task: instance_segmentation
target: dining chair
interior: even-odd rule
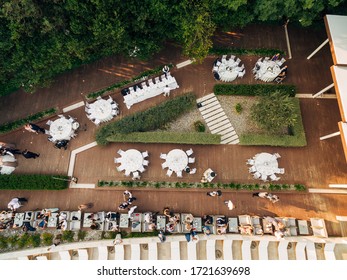
[[[112,97],[110,95],[109,98],[106,100],[110,103],[114,102],[113,101]]]
[[[171,169],[168,169],[166,175],[170,177],[171,177],[171,176],[173,172]]]
[[[144,158],[145,158],[149,156],[148,153],[148,151],[144,151],[146,152],[142,152],[143,159]]]
[[[145,169],[143,165],[141,166],[140,166],[138,170],[142,173],[145,172],[146,169]]]
[[[102,99],[101,96],[99,96],[95,99],[100,100]]]
[[[111,108],[114,109],[118,109],[118,104],[117,103],[113,103],[112,105],[111,103]]]
[[[117,163],[121,163],[122,162],[122,158],[114,158],[116,164]]]
[[[254,165],[255,164],[255,160],[253,159],[248,159],[246,164],[250,165]]]
[[[262,181],[267,182],[268,180],[267,179],[267,175],[262,174],[260,178]]]
[[[53,121],[49,120],[45,123],[49,126],[53,123],[51,122]]]
[[[253,174],[253,178],[256,179],[262,178],[261,177],[261,173],[257,171]]]
[[[189,174],[195,174],[197,170],[198,169],[194,168],[190,170]]]
[[[125,168],[125,167],[121,165],[115,168],[120,172],[121,172],[126,169]]]
[[[133,175],[132,178],[133,180],[140,179],[140,175],[138,171],[136,171],[131,174]]]
[[[165,154],[161,153],[160,156],[161,159],[166,159],[167,158],[167,154]]]
[[[249,172],[252,173],[257,171],[255,166],[251,166],[249,169]]]
[[[125,152],[121,149],[120,148],[117,152],[118,154],[123,155]]]
[[[177,177],[182,178],[183,176],[182,175],[182,171],[181,170],[176,172],[177,176]]]
[[[144,166],[148,166],[149,162],[148,160],[143,160],[143,164]]]
[[[186,153],[188,156],[188,157],[193,154],[193,151],[190,147],[190,149],[186,151]]]
[[[164,169],[168,167],[166,160],[165,162],[161,164],[163,170]]]
[[[130,171],[129,170],[125,170],[125,176],[130,176]]]
[[[195,162],[195,158],[193,157],[189,157],[188,159],[188,163],[194,163]]]
[[[95,125],[98,125],[102,122],[98,119],[95,119],[94,122]]]

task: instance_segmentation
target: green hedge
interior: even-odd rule
[[[255,190],[274,190],[278,191],[282,190],[287,191],[291,190],[300,191],[306,191],[306,186],[299,184],[290,185],[286,184],[273,184],[271,183],[262,185],[256,184],[225,183],[198,183],[176,182],[161,182],[139,181],[98,181],[98,187],[123,187],[130,188],[132,187],[137,188],[141,187],[148,188],[217,188],[221,189],[242,190],[248,190],[252,191]]]
[[[133,78],[129,80],[125,80],[121,81],[101,90],[94,92],[91,93],[87,95],[87,99],[94,99],[98,97],[99,96],[101,96],[107,92],[123,87],[124,87],[142,79],[152,75],[156,75],[162,73],[162,68],[165,66],[159,66],[155,68],[150,70],[145,71]],[[170,63],[167,67],[171,68],[174,66]]]
[[[57,111],[56,108],[52,108],[47,110],[46,110],[29,116],[23,119],[17,120],[13,122],[2,124],[4,125],[0,125],[0,134],[3,134],[14,130],[25,125],[26,124],[30,122],[34,122],[42,119],[52,115],[56,114]]]
[[[179,116],[192,109],[196,104],[196,99],[194,93],[188,93],[188,94],[174,98],[141,112],[138,112],[132,115],[127,116],[117,121],[108,124],[102,127],[97,131],[96,138],[97,144],[104,145],[108,143],[107,139],[113,135],[116,135],[120,133],[124,134],[136,132],[142,132],[153,131],[162,128],[166,124]]]
[[[39,175],[37,174],[33,175],[21,174],[23,175],[17,174],[12,174],[10,175],[0,175],[0,189],[9,189],[13,190],[17,189],[24,190],[60,190],[68,188],[69,182],[65,181],[70,177],[61,175]]]
[[[259,145],[263,146],[264,145],[275,146],[298,147],[303,147],[307,145],[307,143],[303,124],[302,119],[300,108],[300,104],[299,99],[293,98],[294,103],[297,116],[297,120],[291,132],[292,135],[284,135],[262,134],[254,134],[250,133],[246,134],[241,134],[239,138],[241,145]]]
[[[278,49],[274,49],[260,48],[254,49],[234,48],[228,48],[214,47],[209,50],[209,54],[217,55],[221,56],[222,55],[226,55],[230,54],[237,55],[248,55],[267,56],[271,57],[279,52],[281,56],[285,55],[285,51],[283,51]]]
[[[238,84],[240,85],[234,84],[216,84],[214,87],[214,93],[217,95],[230,95],[253,96],[263,96],[267,95],[272,92],[277,91],[283,94],[289,95],[290,97],[294,97],[296,93],[296,87],[293,85],[289,85],[267,84]]]
[[[122,142],[127,143],[131,142],[144,143],[168,143],[191,144],[220,144],[221,140],[221,135],[215,135],[207,133],[200,133],[196,132],[192,133],[185,133],[167,132],[138,132],[126,134],[120,134],[122,133],[115,134],[107,138],[107,141],[112,142]]]

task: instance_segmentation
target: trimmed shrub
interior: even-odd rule
[[[188,94],[174,98],[141,112],[138,112],[132,115],[127,116],[119,120],[101,127],[97,132],[96,136],[96,140],[99,145],[106,145],[109,137],[120,133],[124,134],[136,132],[144,132],[151,131],[162,128],[169,122],[175,119],[179,116],[192,109],[196,104],[195,99],[195,95],[189,92]]]
[[[32,123],[33,122],[38,121],[52,115],[56,114],[57,111],[56,108],[52,108],[47,110],[46,110],[29,116],[23,119],[18,120],[0,125],[0,134],[2,134],[15,130],[20,127],[21,127],[30,122]]]
[[[200,132],[205,132],[206,129],[204,123],[200,121],[196,121],[194,124],[195,131]]]
[[[44,232],[43,234],[42,232],[42,244],[46,246],[52,245],[53,241],[53,234],[52,234],[48,232]]]
[[[71,243],[72,241],[73,243],[74,239],[75,232],[74,232],[70,230],[66,230],[62,232],[62,240],[66,241]]]
[[[285,51],[280,50],[276,49],[259,48],[255,49],[232,48],[231,48],[214,47],[209,50],[209,54],[217,55],[219,56],[228,54],[239,55],[247,55],[268,56],[273,56],[273,55],[278,53],[283,56],[284,54],[285,56]]]
[[[205,133],[187,133],[165,132],[135,132],[137,133],[121,134],[115,134],[107,138],[107,142],[115,142],[152,143],[169,143],[192,144],[220,144],[221,140],[221,135],[216,135]]]
[[[44,175],[34,174],[30,175],[26,174],[12,174],[8,175],[0,175],[0,189],[8,189],[31,190],[60,190],[68,188],[69,182],[65,181],[70,177],[61,175]]]
[[[253,96],[266,96],[275,91],[277,91],[281,94],[287,95],[291,97],[294,97],[296,93],[296,88],[294,85],[272,84],[241,84],[237,85],[235,84],[216,84],[214,87],[214,93],[217,95],[230,95]]]
[[[83,241],[85,238],[87,234],[87,232],[82,230],[79,230],[78,233],[78,239],[79,241]]]
[[[241,113],[243,109],[242,105],[239,103],[238,102],[235,106],[235,110],[238,114],[242,114]]]

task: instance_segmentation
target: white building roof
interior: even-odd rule
[[[342,143],[346,159],[347,162],[347,123],[343,122],[339,122],[338,124],[340,132]]]
[[[343,121],[343,122],[347,122],[347,67],[343,66],[333,66],[331,68],[330,67],[333,79],[336,93],[338,101],[341,117]]]

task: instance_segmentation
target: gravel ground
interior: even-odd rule
[[[243,133],[256,132],[261,132],[261,129],[257,127],[255,123],[251,120],[250,115],[250,110],[253,104],[257,101],[257,97],[231,96],[217,96],[218,99],[224,111],[228,117],[237,133],[239,135]],[[201,120],[206,126],[206,131],[209,132],[208,128],[198,109],[197,108],[183,115],[178,119],[176,121],[172,122],[166,126],[166,131],[185,132],[194,132],[194,122]],[[243,109],[239,115],[235,109],[235,104],[240,103]]]

